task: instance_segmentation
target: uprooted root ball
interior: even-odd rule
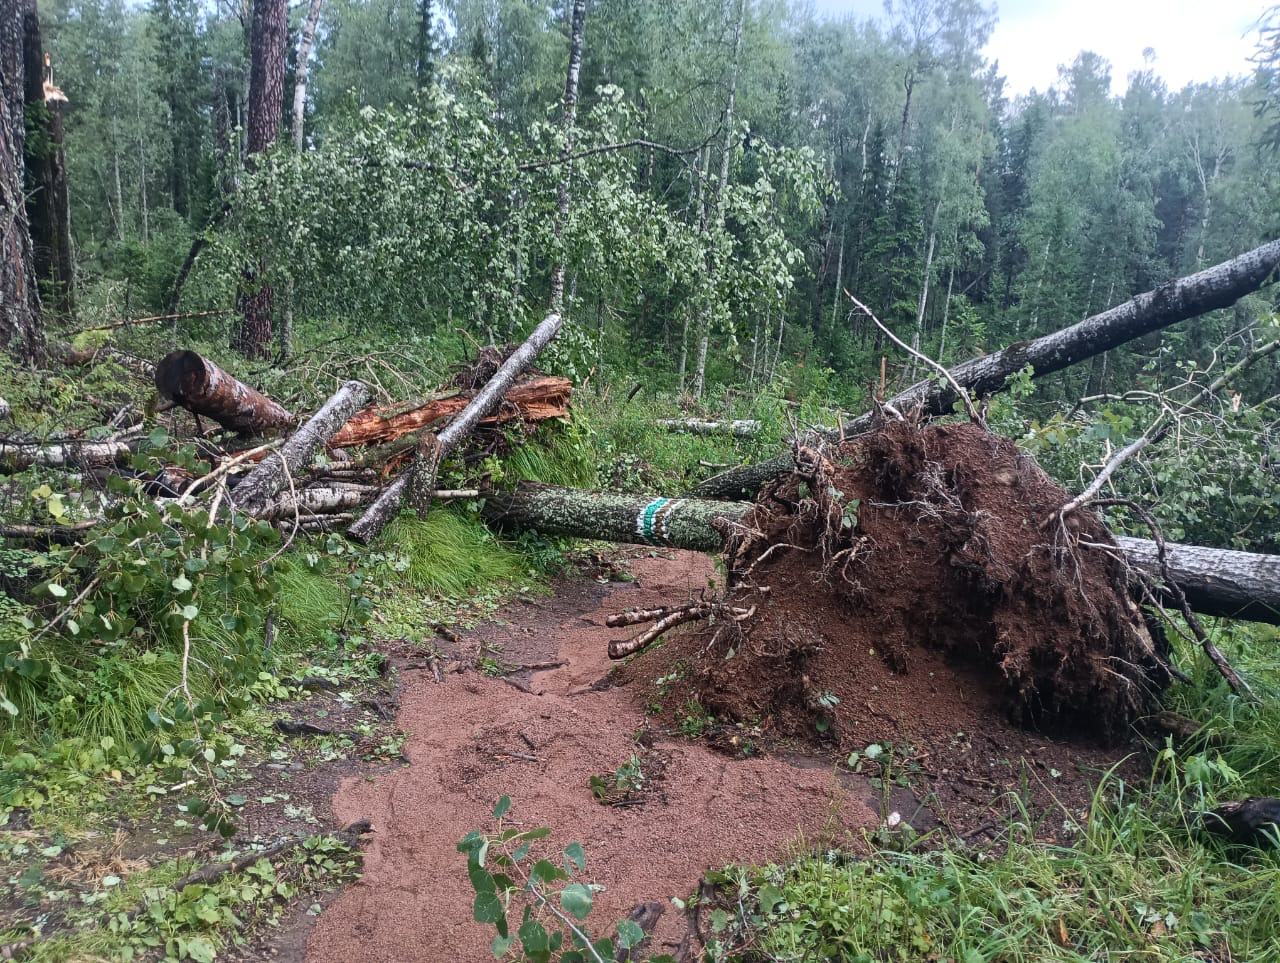
[[[672,650],[655,660],[669,665],[677,655],[688,668],[700,703],[722,718],[771,723],[811,734],[836,730],[845,704],[873,706],[876,677],[866,662],[870,656],[907,681],[917,667],[955,669],[966,681],[997,692],[1016,721],[1032,727],[1115,738],[1145,709],[1168,679],[1139,609],[1131,600],[1125,563],[1103,523],[1089,511],[1076,511],[1061,522],[1054,516],[1069,496],[1010,441],[967,423],[921,428],[894,422],[835,449],[799,451],[797,471],[766,488],[731,546],[729,562],[738,580],[727,601],[758,611],[747,623],[723,621],[668,643]],[[925,712],[933,683],[921,678],[917,696]]]

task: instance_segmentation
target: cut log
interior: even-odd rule
[[[1204,614],[1280,625],[1280,556],[1259,554],[1189,545],[1166,543],[1166,556],[1171,578],[1183,591],[1192,610]],[[1160,575],[1155,542],[1122,536],[1116,538],[1131,564],[1158,579]]]
[[[413,433],[459,413],[465,409],[474,396],[473,392],[456,392],[430,401],[407,411],[386,407],[374,407],[357,412],[330,441],[331,447],[347,447],[355,445],[383,444]],[[498,424],[517,419],[532,422],[567,416],[573,385],[567,378],[544,376],[518,382],[507,392],[500,410],[479,420],[478,424]]]
[[[658,420],[658,425],[671,431],[702,435],[728,434],[740,438],[751,437],[759,433],[762,424],[757,420],[739,420],[723,421],[691,419],[670,419]]]
[[[207,416],[226,429],[245,435],[261,435],[286,429],[294,423],[294,417],[281,406],[224,371],[214,363],[192,351],[180,350],[166,355],[155,369],[155,383],[160,395],[196,414]]]
[[[1030,341],[1016,343],[992,354],[967,361],[949,370],[956,383],[974,395],[988,395],[1003,391],[1008,379],[1030,364],[1035,378],[1053,373],[1139,337],[1217,309],[1224,308],[1273,281],[1280,266],[1280,240],[1274,240],[1251,251],[1187,277],[1173,281],[1069,327]],[[753,497],[763,483],[795,468],[790,453],[753,466],[732,469],[696,485],[690,493],[696,497],[723,498]],[[931,378],[913,385],[887,402],[900,413],[918,407],[928,416],[949,414],[958,397],[950,385]],[[869,412],[849,421],[841,430],[829,429],[815,433],[818,440],[835,441],[868,431],[873,415]]]
[[[409,470],[402,472],[365,513],[348,531],[349,537],[365,545],[378,534],[398,511],[411,485],[421,493],[417,503],[429,502],[437,466],[457,445],[471,433],[479,422],[497,409],[507,391],[561,328],[562,315],[551,312],[534,330],[526,341],[510,356],[461,413],[440,432],[429,456],[419,456]]]
[[[359,381],[348,381],[326,402],[322,408],[285,442],[278,453],[268,454],[234,490],[233,501],[240,510],[255,514],[263,508],[267,502],[285,487],[287,480],[309,464],[316,451],[333,437],[357,409],[367,401],[370,395],[368,387]]]
[[[743,522],[753,503],[686,498],[671,499],[652,495],[618,495],[524,482],[513,491],[487,494],[483,515],[496,525],[519,530],[534,530],[546,534],[669,547],[716,553],[723,547],[724,533],[731,524]],[[1170,575],[1185,593],[1192,608],[1201,613],[1280,625],[1280,557],[1171,543],[1166,544]],[[1154,541],[1119,536],[1116,541],[1132,566],[1159,578],[1156,547]]]
[[[125,442],[66,442],[43,445],[13,444],[0,441],[0,471],[11,473],[21,471],[34,465],[59,469],[85,469],[111,467],[127,463],[133,453]]]

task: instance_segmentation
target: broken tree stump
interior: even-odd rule
[[[294,417],[280,405],[221,369],[217,365],[193,351],[179,350],[167,354],[155,368],[155,385],[161,396],[196,414],[208,417],[223,427],[243,435],[260,435],[286,429],[294,423]]]

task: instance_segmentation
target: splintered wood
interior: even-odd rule
[[[386,443],[423,429],[460,413],[472,399],[474,392],[460,391],[431,399],[419,406],[406,410],[401,406],[372,406],[354,414],[328,444],[333,448]],[[501,424],[517,419],[531,423],[568,416],[573,384],[565,377],[541,376],[517,383],[510,388],[499,410],[479,422],[483,425]]]

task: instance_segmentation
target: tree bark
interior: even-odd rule
[[[126,463],[132,455],[131,449],[124,442],[68,442],[40,445],[13,444],[0,440],[0,471],[11,473],[22,471],[34,465],[58,469],[82,469],[111,467]]]
[[[40,307],[32,256],[31,241],[24,199],[24,158],[25,140],[23,28],[24,0],[0,0],[0,169],[0,348],[7,350],[21,361],[32,364],[42,362],[45,354],[44,332],[40,322]]]
[[[416,74],[417,88],[422,91],[431,83],[433,71],[431,30],[432,24],[432,5],[431,0],[418,0],[419,14],[417,41],[417,51]]]
[[[1197,546],[1166,543],[1166,557],[1171,579],[1181,587],[1192,610],[1204,614],[1280,625],[1280,556],[1250,553]],[[1116,537],[1131,565],[1157,578],[1161,576],[1155,542],[1127,537]]]
[[[291,129],[293,149],[301,153],[304,143],[304,127],[305,105],[309,71],[309,60],[314,42],[315,35],[322,4],[322,0],[310,0],[307,18],[304,24],[298,49],[296,75],[292,108],[292,124]]]
[[[282,430],[293,424],[294,417],[281,406],[232,376],[213,363],[194,352],[179,350],[166,355],[156,367],[155,384],[161,396],[171,400],[195,414],[209,417],[223,427],[245,435],[255,435]]]
[[[515,491],[487,494],[483,512],[487,520],[497,525],[536,530],[541,533],[640,544],[660,545],[698,551],[717,552],[723,548],[725,523],[739,522],[753,507],[751,503],[693,499],[672,499],[651,495],[620,495],[523,482]]]
[[[671,431],[702,435],[728,434],[740,438],[751,437],[759,433],[762,424],[757,420],[742,420],[720,421],[696,419],[667,419],[656,421],[657,425]]]
[[[358,507],[368,500],[370,493],[359,489],[329,488],[309,488],[283,497],[271,503],[254,505],[249,513],[258,518],[270,521],[288,520],[298,516],[330,515],[345,512]],[[259,465],[269,462],[279,465],[278,459],[272,454]],[[239,488],[232,494],[238,494]]]
[[[992,354],[969,360],[949,370],[956,382],[974,395],[989,395],[1004,390],[1007,379],[1030,364],[1035,378],[1061,370],[1082,360],[1171,325],[1228,306],[1273,281],[1280,266],[1280,240],[1273,240],[1234,258],[1184,278],[1177,279],[1069,327],[1030,341],[1019,342]],[[788,453],[768,461],[722,473],[691,489],[692,496],[737,498],[753,496],[762,483],[795,467]],[[890,404],[900,412],[919,407],[927,417],[949,413],[958,398],[950,385],[927,379],[914,385],[890,399]],[[843,438],[869,430],[873,415],[867,412],[844,425]],[[843,433],[833,428],[816,433],[819,440],[838,441]]]
[[[347,382],[296,432],[285,443],[278,452],[268,454],[235,488],[232,500],[239,509],[250,514],[258,514],[271,498],[284,488],[287,480],[309,463],[317,450],[327,442],[370,397],[370,389],[361,382],[352,380]]]
[[[246,164],[252,167],[255,157],[275,143],[281,125],[287,31],[287,5],[285,0],[254,0],[251,39],[251,64],[249,90],[249,108]],[[267,266],[261,261],[245,270],[237,303],[244,315],[231,346],[247,357],[263,359],[269,356],[272,339],[272,314],[274,299],[272,288],[262,281]]]
[[[516,529],[529,529],[548,534],[640,544],[655,544],[696,551],[717,552],[723,548],[724,532],[731,523],[740,523],[754,505],[750,502],[695,499],[669,499],[652,495],[618,495],[524,482],[515,491],[487,495],[483,515],[494,524]],[[1185,545],[1165,543],[1171,578],[1182,588],[1193,610],[1203,613],[1280,625],[1280,557]],[[1159,578],[1156,543],[1144,539],[1117,537],[1117,543],[1132,566]]]

